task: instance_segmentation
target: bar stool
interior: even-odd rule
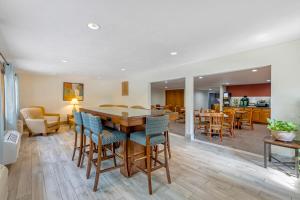
[[[152,188],[151,173],[156,170],[165,166],[166,170],[167,180],[170,185],[171,181],[168,163],[167,148],[167,135],[169,119],[167,114],[163,116],[155,117],[146,117],[146,124],[145,131],[142,131],[131,133],[130,140],[146,147],[146,156],[137,159],[133,158],[133,165],[138,169],[143,172],[147,174],[148,178],[148,186],[149,194],[152,194]],[[152,152],[152,148],[159,144],[164,144],[164,163],[163,163],[157,159],[153,158]],[[146,162],[147,170],[143,169],[135,165],[136,160],[137,161],[141,160],[146,158]],[[152,159],[160,165],[152,167]]]
[[[80,146],[81,162],[80,167],[84,166],[83,165],[84,160],[85,156],[85,154],[88,154],[88,151],[86,149],[87,146],[90,146],[86,144],[86,140],[88,136],[89,139],[91,131],[90,130],[90,122],[89,120],[91,115],[87,113],[81,112],[82,119],[83,125],[83,132],[82,136],[83,136],[81,144],[83,144]]]
[[[88,165],[86,175],[88,179],[90,176],[91,167],[92,161],[96,168],[96,174],[93,191],[97,190],[100,174],[101,173],[113,170],[114,169],[119,168],[124,166],[127,172],[127,151],[126,138],[127,140],[126,134],[116,130],[112,130],[104,129],[102,125],[101,120],[98,116],[90,116],[89,119],[91,131],[90,134],[90,149],[89,154]],[[101,169],[101,161],[108,159],[113,159],[114,163],[114,166],[105,169]],[[124,151],[123,155],[118,154],[115,150],[115,146],[114,144],[118,142],[123,142]],[[107,156],[107,155],[103,156],[101,152],[104,146],[105,150],[111,151],[111,155]],[[123,159],[123,163],[118,165],[117,166],[116,157]],[[98,151],[97,154],[97,158],[93,159],[93,154],[96,146]],[[112,149],[107,149],[105,146],[112,145]]]
[[[81,114],[80,112],[74,112],[74,120],[75,124],[74,128],[75,134],[75,138],[73,151],[72,160],[73,161],[75,156],[76,150],[79,150],[79,155],[78,162],[77,166],[79,167],[81,159],[82,153],[81,154],[81,149],[83,145],[82,143],[83,135],[83,124]],[[78,135],[80,135],[80,144],[81,145],[77,146],[78,140]]]

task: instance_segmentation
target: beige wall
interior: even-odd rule
[[[84,84],[84,101],[80,102],[80,106],[96,106],[100,104],[108,103],[112,102],[112,88],[110,82],[87,78],[82,78],[67,76],[62,77],[60,76],[51,76],[35,74],[19,74],[20,82],[20,108],[27,107],[33,105],[42,105],[46,107],[46,111],[51,112],[56,112],[62,114],[62,120],[64,120],[66,115],[71,113],[72,109],[72,105],[67,101],[63,101],[63,82],[78,82]]]

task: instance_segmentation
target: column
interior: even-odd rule
[[[194,77],[192,76],[190,76],[185,78],[185,119],[185,137],[188,139],[194,140]]]
[[[224,111],[223,110],[223,105],[224,91],[224,87],[222,84],[220,87],[220,96],[219,94],[220,98],[220,112]]]

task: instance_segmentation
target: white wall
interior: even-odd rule
[[[194,97],[194,109],[197,109],[198,110],[202,108],[204,109],[208,109],[208,91],[195,90]]]
[[[116,92],[113,85],[109,82],[98,80],[94,80],[89,78],[67,77],[39,75],[37,74],[23,74],[19,74],[20,82],[20,106],[21,108],[30,106],[34,105],[38,105],[45,106],[47,112],[54,112],[62,114],[62,120],[65,120],[66,114],[71,114],[72,110],[72,105],[67,101],[63,101],[63,82],[76,82],[84,84],[84,101],[80,102],[80,106],[97,106],[101,104],[110,103],[112,102],[112,90]]]
[[[152,86],[151,91],[151,105],[155,105],[158,104],[162,106],[164,106],[166,101],[165,91],[164,89],[154,88]]]

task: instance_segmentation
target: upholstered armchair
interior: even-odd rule
[[[46,136],[48,132],[53,132],[53,131],[57,132],[60,126],[60,115],[58,114],[53,114],[45,113],[45,109],[43,107],[37,106],[36,107],[26,108],[21,109],[21,111],[20,111],[29,130],[29,135],[36,134],[42,134]]]

